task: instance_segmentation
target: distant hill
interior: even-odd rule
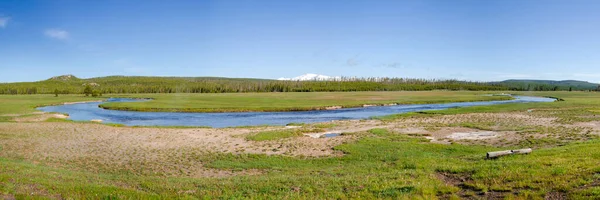
[[[584,81],[572,80],[564,80],[560,81],[548,80],[524,80],[512,79],[499,82],[494,82],[506,86],[510,88],[514,88],[516,90],[527,90],[531,91],[536,90],[556,90],[570,90],[568,89],[575,90],[594,90],[598,89],[598,84],[588,82]]]
[[[54,93],[56,89],[61,93],[66,94],[81,93],[86,86],[89,86],[104,93],[163,93],[186,92],[222,92],[230,88],[219,87],[218,85],[247,86],[256,83],[273,80],[261,79],[239,78],[207,77],[161,77],[139,76],[111,76],[81,79],[73,75],[60,75],[45,80],[32,82],[0,83],[0,94],[47,94]],[[204,91],[211,87],[210,91]]]
[[[80,79],[73,75],[69,75],[71,74],[67,75],[56,76],[49,79],[47,80],[54,80],[63,81],[80,80]]]

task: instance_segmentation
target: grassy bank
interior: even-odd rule
[[[31,113],[36,111],[35,108],[39,106],[61,104],[67,102],[96,101],[105,99],[103,98],[86,97],[82,95],[60,95],[56,97],[53,95],[45,94],[47,95],[0,95],[0,115],[15,114],[26,114]]]
[[[201,112],[227,112],[266,111],[301,111],[327,109],[329,107],[360,107],[367,105],[406,104],[419,104],[476,101],[503,100],[510,99],[510,97],[502,96],[482,96],[491,92],[442,91],[422,91],[420,92],[323,92],[301,93],[239,93],[217,94],[141,94],[119,95],[110,95],[116,97],[152,98],[155,100],[144,102],[123,102],[105,103],[100,106],[106,109],[140,111]]]
[[[580,122],[600,120],[600,116],[595,110],[600,109],[600,92],[570,92],[562,91],[560,92],[513,92],[517,95],[548,97],[562,99],[562,101],[543,103],[525,103],[505,104],[485,106],[481,106],[454,108],[442,110],[426,111],[415,113],[408,113],[385,116],[374,118],[386,120],[393,120],[406,117],[427,117],[433,115],[446,115],[470,113],[490,113],[528,111],[541,116],[548,116],[559,117],[560,122]]]

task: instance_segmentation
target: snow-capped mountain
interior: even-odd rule
[[[322,75],[316,74],[312,74],[308,73],[310,74],[305,74],[297,77],[291,78],[279,78],[276,80],[283,80],[302,81],[324,81],[339,80],[342,78],[338,76],[335,77]]]

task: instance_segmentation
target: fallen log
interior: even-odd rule
[[[507,150],[505,151],[488,152],[487,154],[487,158],[494,158],[507,155],[511,155],[513,153],[512,150]]]
[[[487,152],[486,156],[488,159],[493,158],[495,158],[508,155],[517,154],[528,154],[532,152],[532,149],[530,148],[526,148],[528,149],[522,149],[510,150],[491,152]]]
[[[526,148],[528,149],[522,149],[512,150],[513,154],[528,154],[532,152],[532,149],[530,148]]]

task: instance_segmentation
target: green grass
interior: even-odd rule
[[[424,91],[420,92],[322,92],[300,93],[238,93],[216,94],[145,94],[109,95],[113,97],[124,97],[151,98],[155,100],[144,102],[114,102],[101,104],[101,107],[108,109],[121,110],[144,111],[201,112],[234,112],[257,111],[300,111],[324,109],[331,106],[354,107],[360,107],[366,104],[377,105],[382,105],[395,103],[400,104],[414,104],[437,103],[460,102],[474,101],[505,100],[511,98],[504,96],[482,96],[488,92],[445,91]]]
[[[171,154],[174,160],[199,161],[205,167],[230,172],[259,171],[259,175],[212,178],[195,178],[171,176],[140,175],[132,163],[102,163],[108,168],[100,171],[91,171],[66,164],[60,165],[40,159],[19,157],[19,152],[8,152],[0,147],[0,197],[31,198],[104,199],[238,199],[242,198],[269,199],[409,199],[486,198],[493,194],[500,194],[509,199],[542,199],[550,193],[560,193],[571,199],[600,199],[600,139],[594,139],[582,142],[567,137],[576,137],[575,132],[580,132],[567,127],[546,128],[522,126],[519,122],[497,122],[491,125],[488,121],[473,119],[473,121],[454,125],[458,126],[496,130],[519,130],[521,134],[538,133],[547,135],[562,134],[567,138],[561,141],[551,138],[533,138],[522,141],[521,146],[539,146],[531,154],[507,156],[492,160],[485,159],[485,152],[508,149],[487,146],[454,144],[446,145],[429,143],[421,138],[399,134],[387,129],[375,129],[353,134],[357,139],[335,146],[334,150],[343,152],[343,156],[319,158],[283,156],[270,156],[262,154],[235,154],[215,153],[186,157],[201,153],[190,149],[174,149]],[[528,95],[561,97],[566,101],[550,103],[510,104],[453,109],[391,116],[386,120],[394,120],[412,117],[426,117],[478,112],[525,112],[532,108],[531,116],[555,117],[561,122],[599,121],[597,110],[600,110],[600,93],[570,92],[546,92],[542,93],[528,93]],[[305,125],[305,128],[252,133],[247,136],[249,140],[264,141],[295,137],[312,128],[331,128],[327,126]],[[0,123],[0,140],[18,140],[14,131],[3,129]],[[433,97],[444,92],[429,92]],[[36,105],[39,101],[32,101],[25,105]]]
[[[449,115],[471,113],[488,113],[511,112],[525,112],[531,109],[534,114],[538,114],[546,116],[552,116],[561,118],[561,122],[576,122],[600,120],[600,115],[594,111],[600,108],[600,93],[596,92],[513,92],[518,95],[549,97],[553,97],[563,99],[563,101],[540,103],[521,103],[480,106],[453,108],[443,110],[427,111],[389,115],[387,116],[373,117],[374,119],[389,120],[394,120],[403,118],[418,117],[429,117],[435,115]],[[560,112],[553,111],[560,108]]]
[[[372,129],[368,131],[369,133],[379,136],[387,136],[391,133],[386,129],[380,128],[374,128],[376,129]]]
[[[265,131],[254,133],[247,136],[246,139],[254,141],[259,141],[274,140],[294,137],[298,137],[305,136],[302,134],[307,133],[315,133],[324,132],[324,130],[319,128],[313,129],[307,129],[301,128],[299,129],[285,129],[281,130]]]
[[[381,105],[394,103],[407,104],[440,103],[471,101],[501,100],[509,98],[502,96],[481,96],[490,92],[442,91],[422,91],[420,92],[324,92],[302,93],[239,93],[217,94],[132,94],[110,95],[114,97],[124,97],[153,98],[154,100],[146,102],[131,102],[105,103],[100,106],[110,109],[125,110],[148,111],[200,112],[233,112],[256,111],[294,111],[323,109],[330,106],[359,107],[365,104]],[[85,97],[81,95],[60,95],[56,97],[52,95],[0,95],[0,115],[15,114],[26,114],[36,112],[35,108],[40,106],[60,104],[67,102],[94,101],[106,99],[102,98]],[[3,122],[7,119],[0,118]]]
[[[324,129],[329,128],[333,128],[337,126],[337,124],[331,123],[319,123],[315,124],[312,124],[312,127],[317,128]]]
[[[365,137],[356,142],[341,145],[334,148],[345,153],[344,157],[320,158],[298,158],[283,156],[217,154],[204,158],[206,166],[218,169],[236,171],[254,169],[262,171],[262,175],[221,178],[192,178],[141,176],[124,173],[94,173],[61,169],[16,159],[0,158],[0,193],[7,194],[17,197],[54,196],[58,194],[62,197],[78,199],[87,198],[133,199],[148,198],[234,198],[305,199],[390,198],[431,199],[473,195],[477,196],[482,192],[498,191],[510,197],[538,199],[551,192],[561,192],[574,199],[591,199],[599,197],[598,188],[584,186],[600,179],[600,169],[597,165],[600,161],[600,141],[596,140],[547,149],[536,149],[531,155],[515,155],[492,160],[485,160],[485,152],[499,149],[489,147],[456,145],[445,145],[425,143],[420,139],[396,134],[384,129],[370,130],[374,135]],[[457,183],[445,183],[440,176],[465,180]]]
[[[49,105],[61,104],[67,102],[94,101],[99,100],[103,100],[103,98],[86,97],[82,95],[59,95],[59,97],[54,97],[54,95],[0,95],[0,115],[11,114],[25,114],[35,112],[35,108],[40,106]]]

